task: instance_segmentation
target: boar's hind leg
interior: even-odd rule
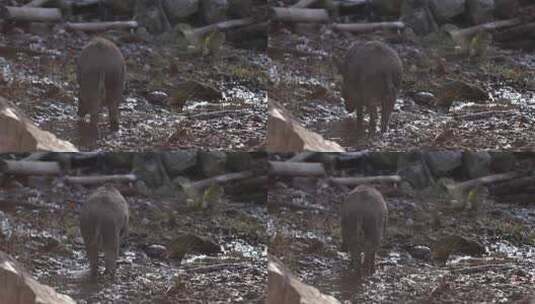
[[[103,236],[103,245],[105,257],[106,273],[110,274],[113,278],[115,273],[119,247],[119,233],[120,233],[119,229],[110,229],[110,231]]]
[[[365,271],[367,275],[373,275],[373,274],[375,271],[375,249],[371,248],[367,248],[365,253],[364,262]]]
[[[110,127],[112,131],[118,131],[119,129],[119,113],[118,104],[116,103],[108,105],[109,111],[110,123]]]
[[[364,112],[363,114],[363,108],[364,108],[360,101],[356,104],[355,109],[355,110],[357,118],[356,124],[357,134],[362,134],[363,132],[362,125]]]
[[[395,101],[395,97],[393,98],[389,98],[388,102],[383,103],[381,119],[381,132],[384,133],[387,131],[390,118],[391,114],[393,111]]]
[[[96,236],[91,236],[91,237],[83,234],[84,237],[83,237],[90,268],[90,274],[93,279],[97,277],[98,273],[98,250],[99,250],[97,241]]]
[[[376,130],[377,111],[377,107],[372,105],[371,105],[369,106],[368,107],[368,111],[370,116],[368,132],[370,132],[367,134],[371,137],[375,134]]]

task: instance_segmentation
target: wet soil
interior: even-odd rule
[[[213,150],[253,150],[264,141],[267,115],[266,73],[268,61],[263,51],[256,51],[235,48],[226,43],[216,52],[205,56],[179,51],[178,47],[168,40],[145,42],[126,32],[108,32],[104,36],[114,41],[122,51],[127,64],[126,88],[124,92],[125,102],[120,105],[120,130],[114,133],[110,131],[106,108],[102,110],[99,125],[100,134],[96,142],[84,139],[77,123],[78,88],[75,62],[77,55],[93,36],[66,31],[61,24],[42,32],[35,33],[28,27],[4,26],[4,34],[0,36],[0,94],[13,102],[42,129],[52,132],[61,139],[70,141],[81,150],[114,151],[131,151],[162,150],[182,148],[203,148]],[[173,100],[177,94],[177,85],[190,80],[209,86],[221,93],[222,98],[210,100],[193,95],[180,106],[169,105],[165,102],[150,102],[149,93],[162,92],[168,95],[167,100]]]
[[[96,284],[88,280],[88,264],[78,226],[78,210],[91,189],[80,186],[72,186],[62,183],[60,179],[39,179],[26,187],[0,189],[0,216],[5,239],[0,244],[0,249],[10,254],[25,266],[38,281],[51,286],[61,293],[67,294],[80,303],[263,303],[267,276],[266,267],[267,239],[264,232],[267,216],[264,206],[250,201],[232,201],[226,198],[211,210],[197,210],[186,207],[185,202],[175,199],[153,198],[141,196],[127,186],[120,188],[129,203],[131,215],[130,233],[126,245],[121,249],[115,281],[106,276],[100,276]],[[221,253],[207,255],[187,252],[181,261],[170,254],[173,240],[180,234],[191,234],[214,241],[220,249]],[[167,253],[155,247],[168,248]],[[101,275],[104,268],[102,264],[100,269]]]
[[[530,150],[535,144],[535,89],[533,75],[535,57],[525,52],[502,49],[491,43],[486,54],[480,57],[471,57],[458,53],[445,32],[411,41],[399,33],[356,35],[335,32],[327,25],[292,25],[274,24],[270,30],[268,54],[273,63],[270,72],[269,98],[280,102],[308,128],[352,151],[361,149],[397,151],[419,148],[443,148],[505,150]],[[352,43],[380,39],[397,50],[404,63],[404,72],[402,85],[389,126],[389,132],[371,138],[356,129],[356,117],[345,110],[341,93],[342,78],[335,66],[333,58],[341,60]],[[450,107],[443,108],[432,102],[415,98],[419,92],[432,93],[437,98],[445,84],[452,79],[474,85],[486,92],[488,97],[481,100],[459,97],[453,99]]]
[[[535,208],[533,204],[523,205],[514,202],[502,203],[496,200],[487,200],[480,212],[454,211],[448,201],[431,192],[414,193],[410,195],[394,187],[385,185],[377,187],[385,196],[389,210],[389,217],[386,238],[378,252],[376,273],[370,277],[360,280],[350,268],[349,254],[341,251],[341,230],[339,224],[338,209],[345,196],[343,192],[327,184],[326,180],[319,180],[317,184],[303,183],[278,182],[269,193],[269,208],[272,239],[269,247],[270,253],[282,258],[283,262],[303,281],[318,288],[321,292],[332,295],[344,303],[510,303],[532,293],[535,280],[535,236],[533,232],[535,225]],[[432,261],[411,254],[409,250],[417,246],[431,247],[431,243],[445,235],[454,235],[477,241],[485,247],[486,253],[479,257],[452,253],[444,266],[435,265]]]

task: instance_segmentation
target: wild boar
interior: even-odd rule
[[[116,261],[119,253],[120,241],[126,238],[128,233],[129,211],[127,202],[118,190],[112,186],[102,186],[97,189],[89,196],[87,201],[80,210],[80,229],[84,242],[90,266],[91,276],[94,280],[98,274],[98,253],[102,247],[105,257],[106,272],[113,277],[116,269]]]
[[[343,247],[350,252],[352,265],[359,275],[372,275],[375,271],[375,254],[383,238],[386,227],[388,212],[386,204],[383,197],[379,191],[372,187],[363,185],[356,188],[350,193],[342,205],[341,212],[341,219]],[[364,252],[364,261],[362,264],[361,255]]]
[[[86,114],[91,114],[91,125],[96,129],[98,125],[98,118],[100,111],[103,106],[108,106],[111,130],[116,132],[119,128],[119,105],[123,100],[123,94],[126,70],[123,55],[117,46],[112,42],[104,38],[99,37],[94,39],[87,45],[83,49],[77,60],[77,77],[79,85],[79,103],[78,116],[84,118]]]
[[[403,68],[401,60],[395,50],[381,42],[375,41],[363,43],[357,43],[352,46],[347,53],[344,61],[339,63],[339,69],[343,77],[342,97],[344,98],[346,110],[351,113],[356,110],[357,120],[357,131],[362,132],[363,111],[365,107],[370,116],[368,132],[370,136],[374,134],[376,130],[377,108],[381,106],[381,133],[387,132],[390,116],[394,108],[397,94],[400,88]]]

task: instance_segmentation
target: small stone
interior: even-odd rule
[[[168,95],[167,93],[160,91],[152,91],[154,92],[150,92],[146,97],[148,102],[152,104],[154,104],[163,105],[167,103]]]
[[[165,246],[157,244],[154,244],[149,246],[144,250],[149,257],[154,258],[164,258],[166,257],[167,249]]]

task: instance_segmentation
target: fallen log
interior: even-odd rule
[[[325,176],[326,172],[324,167],[322,163],[315,163],[295,162],[269,161],[269,175],[274,176]]]
[[[10,174],[17,175],[61,175],[61,168],[59,162],[37,161],[22,161],[0,160],[0,173]]]
[[[113,182],[111,183],[133,182],[137,180],[136,175],[132,174],[128,174],[124,175],[107,175],[85,176],[65,176],[65,181],[72,184],[90,185],[108,183]]]
[[[404,28],[405,24],[400,21],[395,21],[393,22],[386,22],[364,23],[356,23],[346,24],[336,23],[331,26],[336,30],[350,32],[353,33],[366,33],[375,31],[380,30],[399,30]]]
[[[350,186],[355,186],[363,184],[372,183],[392,183],[401,182],[402,178],[398,175],[393,175],[389,176],[378,176],[356,177],[333,177],[329,179],[332,183]]]
[[[336,155],[338,160],[341,162],[347,162],[356,161],[362,159],[362,158],[367,156],[370,152],[367,150],[361,150],[363,151],[350,152],[340,153]]]
[[[190,268],[187,268],[188,273],[206,273],[218,271],[228,270],[233,269],[231,270],[236,270],[240,268],[249,268],[251,264],[243,262],[238,262],[240,263],[230,263],[218,264],[202,266]]]
[[[511,110],[492,110],[494,111],[489,111],[473,113],[455,116],[456,119],[461,120],[469,120],[467,121],[486,119],[490,117],[496,117],[513,116],[519,114],[517,111]]]
[[[323,23],[329,21],[329,15],[327,10],[323,9],[296,8],[277,7],[273,7],[272,10],[273,17],[272,19],[276,21],[287,22],[292,22],[297,23],[301,22],[318,23]]]
[[[503,182],[492,186],[489,190],[490,190],[492,194],[497,195],[520,194],[523,192],[527,192],[535,190],[535,176],[528,176],[524,177],[518,178],[512,180]]]
[[[500,174],[486,176],[470,180],[456,184],[446,185],[447,190],[454,195],[481,185],[486,185],[509,180],[521,177],[528,173],[522,172],[513,171],[513,172],[504,173]]]
[[[493,39],[498,42],[509,41],[514,40],[518,38],[526,38],[526,36],[533,36],[535,29],[535,21],[530,23],[524,24],[512,27],[499,32],[493,34]]]
[[[319,0],[299,0],[298,2],[290,6],[290,7],[295,8],[307,8],[316,3]]]
[[[45,22],[58,22],[62,20],[62,15],[60,9],[54,8],[27,7],[26,7],[0,6],[0,17],[4,19],[18,21]]]
[[[197,190],[201,190],[208,187],[213,184],[222,184],[243,179],[246,179],[254,176],[254,173],[251,171],[242,171],[244,172],[230,173],[224,174],[198,181],[191,183],[191,188]]]
[[[34,0],[24,5],[26,7],[41,7],[45,4],[51,0]]]
[[[226,116],[236,116],[248,114],[249,113],[243,110],[221,110],[219,111],[205,112],[203,113],[191,114],[187,116],[189,119],[196,120],[208,120],[216,118],[220,118]]]
[[[496,30],[498,29],[510,27],[523,23],[523,18],[519,17],[517,18],[509,19],[505,20],[497,21],[486,23],[471,27],[466,28],[459,30],[450,30],[449,33],[452,39],[456,42],[460,44],[464,41],[468,40],[479,32]]]
[[[73,30],[87,32],[102,32],[110,30],[124,30],[133,29],[138,27],[137,21],[115,21],[111,22],[93,22],[75,23],[67,22],[65,25],[68,30]]]
[[[246,26],[254,23],[254,18],[244,18],[242,19],[236,19],[224,21],[217,23],[211,24],[203,27],[192,29],[182,31],[183,35],[190,41],[195,41],[206,35],[211,32],[218,30],[221,31],[225,31],[233,28]]]
[[[304,152],[296,153],[293,157],[287,160],[287,162],[303,162],[315,155],[317,152],[306,151]]]

